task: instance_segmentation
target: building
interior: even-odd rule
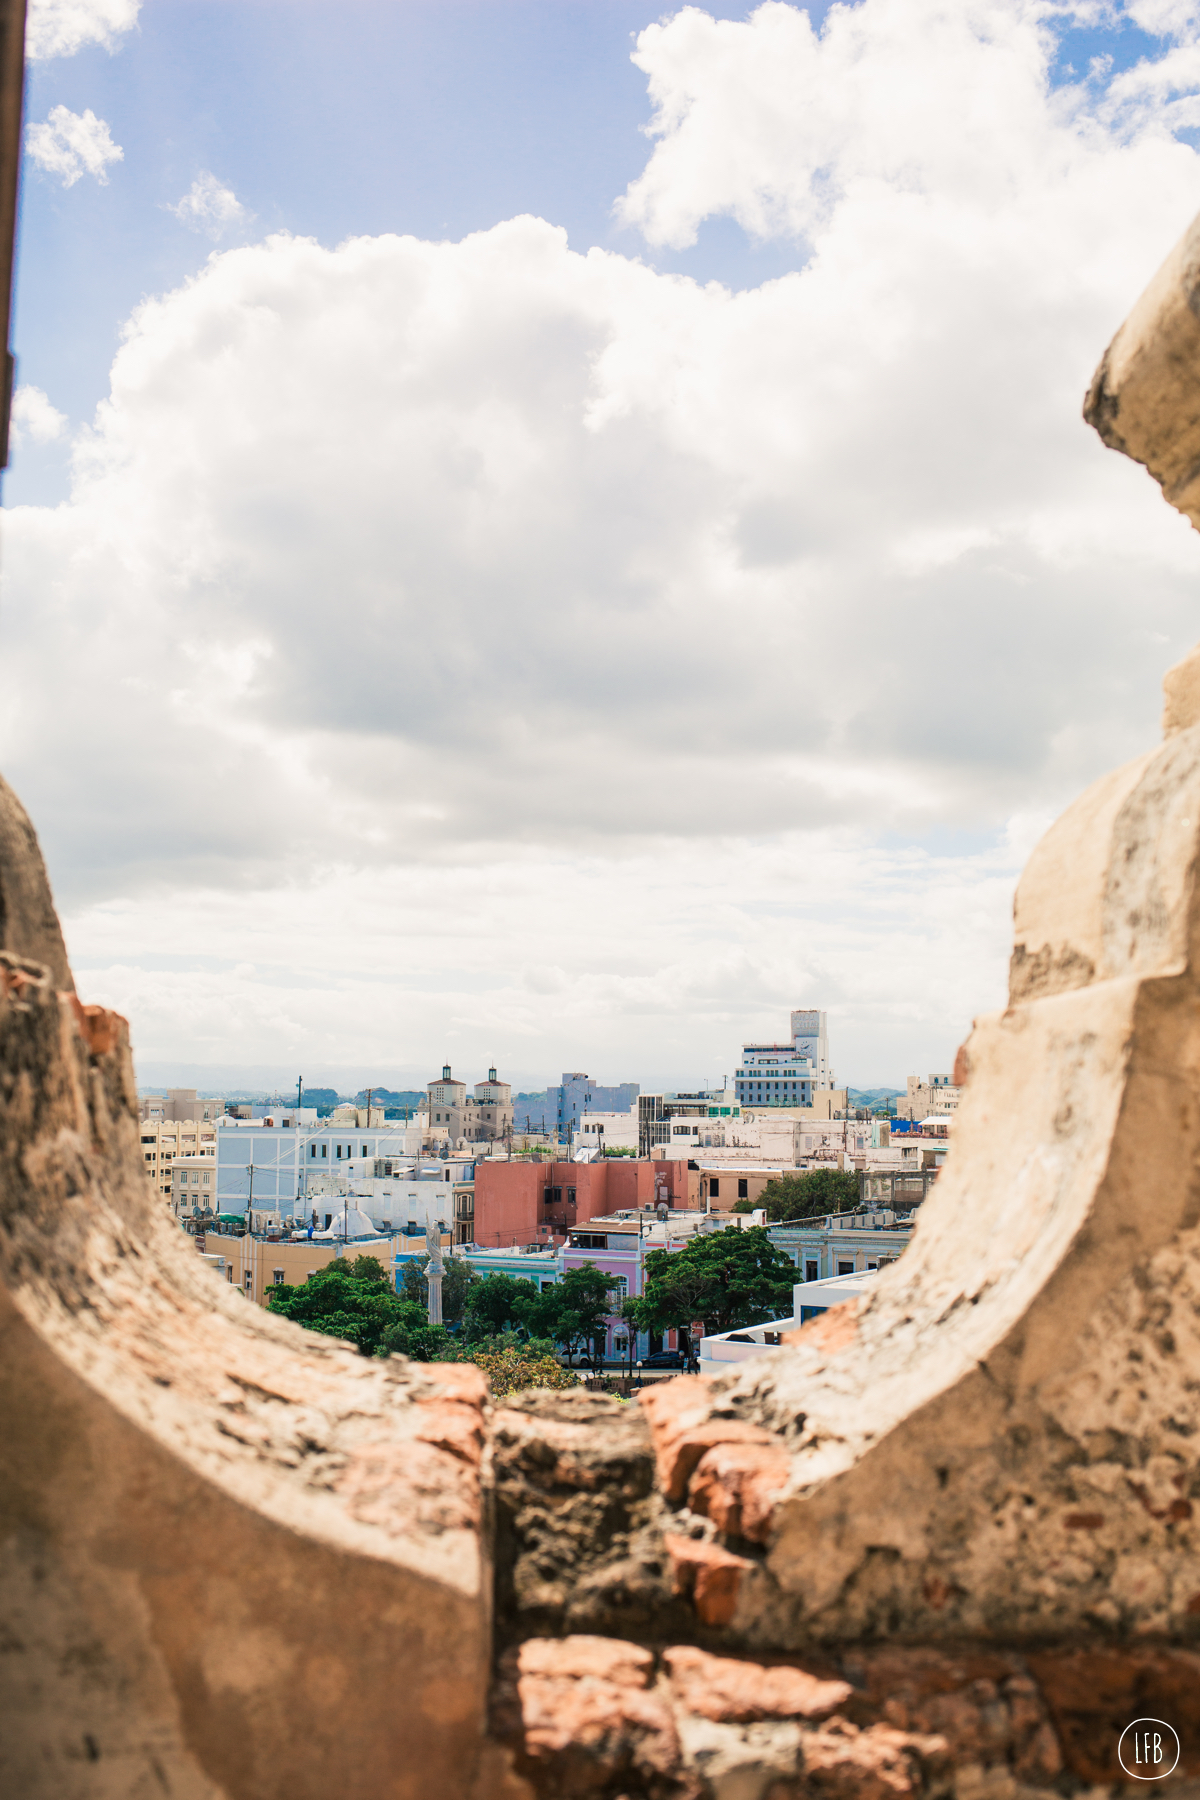
[[[791,1257],[804,1283],[874,1271],[896,1261],[911,1240],[917,1202],[903,1211],[881,1207],[771,1225],[767,1228],[771,1241]]]
[[[173,1203],[178,1185],[172,1180],[176,1157],[194,1157],[205,1154],[215,1155],[218,1132],[218,1119],[166,1118],[144,1117],[140,1125],[141,1152],[145,1168],[161,1198]]]
[[[731,1209],[744,1200],[756,1207],[767,1184],[786,1172],[791,1173],[791,1168],[743,1162],[731,1166],[726,1164],[713,1165],[702,1159],[699,1165],[699,1202],[706,1208]]]
[[[224,1101],[217,1098],[200,1098],[195,1088],[177,1088],[168,1090],[165,1096],[150,1094],[141,1097],[139,1110],[142,1121],[183,1122],[212,1122],[221,1117],[226,1110]]]
[[[529,1280],[538,1289],[554,1285],[561,1277],[561,1259],[558,1251],[519,1248],[506,1250],[456,1249],[453,1253],[461,1256],[482,1279],[493,1274],[505,1274],[519,1280]]]
[[[798,1055],[802,1055],[814,1070],[814,1091],[821,1092],[834,1088],[835,1084],[829,1053],[828,1032],[828,1015],[824,1010],[796,1009],[791,1012],[790,1021],[792,1044]]]
[[[351,1241],[348,1247],[343,1239],[318,1242],[306,1239],[275,1238],[261,1233],[234,1237],[210,1233],[196,1240],[203,1248],[206,1260],[218,1259],[218,1274],[255,1304],[264,1305],[267,1291],[271,1286],[302,1286],[306,1280],[345,1252],[353,1256],[362,1254],[376,1256],[386,1271],[395,1264],[396,1240],[367,1235]]]
[[[559,1161],[504,1161],[488,1159],[476,1162],[473,1199],[475,1244],[482,1250],[527,1244],[545,1246],[565,1241],[571,1231],[591,1217],[625,1208],[655,1207],[660,1201],[670,1209],[689,1205],[689,1183],[696,1178],[685,1161],[618,1159],[589,1162]]]
[[[636,1103],[639,1154],[646,1157],[659,1148],[668,1149],[683,1148],[685,1141],[695,1138],[699,1129],[712,1121],[740,1118],[741,1110],[732,1091],[724,1088],[689,1092],[642,1093]]]
[[[559,1085],[547,1087],[545,1102],[523,1102],[520,1123],[527,1130],[546,1130],[556,1134],[560,1141],[572,1141],[578,1133],[584,1113],[625,1114],[635,1105],[640,1091],[639,1084],[630,1082],[607,1085],[596,1082],[585,1072],[564,1072]]]
[[[436,1228],[449,1237],[455,1220],[473,1220],[474,1161],[461,1159],[406,1162],[394,1159],[366,1159],[331,1167],[326,1173],[308,1174],[304,1183],[304,1201],[310,1222],[314,1219],[322,1230],[336,1224],[336,1214],[342,1207],[353,1206],[369,1218],[374,1227],[384,1233],[403,1232],[409,1235]],[[455,1242],[470,1241],[458,1235],[455,1225]]]
[[[420,1150],[420,1128],[394,1121],[387,1129],[333,1125],[331,1121],[298,1123],[302,1115],[283,1112],[258,1119],[224,1118],[216,1131],[218,1212],[244,1215],[253,1203],[254,1212],[306,1220],[305,1189],[309,1177],[326,1174],[332,1170],[376,1174],[375,1163],[414,1162]],[[391,1173],[388,1166],[377,1172]]]
[[[216,1213],[216,1154],[214,1148],[199,1153],[188,1152],[175,1157],[169,1169],[171,1206],[176,1218],[194,1218],[197,1213]]]
[[[514,1118],[511,1084],[499,1080],[495,1066],[489,1068],[487,1079],[476,1084],[473,1094],[468,1095],[465,1083],[452,1076],[451,1064],[443,1065],[442,1077],[428,1083],[426,1113],[428,1130],[433,1139],[446,1142],[452,1151],[476,1144],[511,1140]]]
[[[739,1066],[735,1073],[734,1090],[740,1105],[761,1107],[782,1106],[812,1109],[815,1095],[828,1093],[835,1088],[829,1053],[826,1012],[802,1009],[791,1012],[791,1041],[784,1043],[750,1043],[743,1045]]]
[[[957,1111],[963,1090],[954,1083],[952,1074],[929,1074],[924,1080],[918,1076],[907,1076],[906,1095],[896,1100],[895,1109],[897,1118],[923,1122],[928,1115],[952,1115]]]

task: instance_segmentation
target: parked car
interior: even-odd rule
[[[678,1350],[663,1350],[649,1355],[642,1360],[641,1366],[647,1370],[664,1369],[683,1370],[687,1364],[687,1359],[684,1353]]]

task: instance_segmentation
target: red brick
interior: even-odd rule
[[[653,1680],[655,1659],[651,1652],[640,1646],[625,1641],[580,1634],[560,1639],[531,1639],[521,1645],[518,1652],[519,1674],[568,1679],[596,1678],[622,1687],[648,1688]]]
[[[681,1596],[691,1598],[697,1615],[703,1623],[718,1626],[729,1624],[734,1615],[742,1579],[754,1566],[750,1561],[705,1541],[668,1535],[663,1539],[672,1563],[673,1592]]]
[[[678,1700],[688,1711],[719,1722],[747,1722],[765,1719],[826,1719],[851,1696],[853,1689],[846,1681],[821,1679],[792,1664],[764,1664],[713,1655],[694,1647],[682,1646],[665,1651],[663,1660]]]
[[[689,1507],[710,1518],[722,1532],[758,1543],[767,1542],[776,1504],[789,1476],[790,1461],[781,1443],[769,1441],[719,1442],[702,1454],[688,1488]],[[694,1433],[680,1443],[680,1461],[689,1455]]]

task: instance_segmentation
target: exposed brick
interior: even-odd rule
[[[767,1542],[777,1500],[786,1483],[790,1464],[785,1450],[779,1442],[724,1442],[716,1443],[700,1457],[687,1492],[690,1508],[710,1518],[722,1532],[758,1543]]]
[[[851,1685],[845,1681],[822,1679],[791,1663],[764,1664],[740,1659],[715,1656],[697,1648],[684,1646],[666,1650],[663,1660],[678,1702],[689,1711],[714,1721],[745,1722],[767,1719],[825,1720],[852,1695]]]
[[[580,1636],[563,1640],[534,1640],[502,1658],[495,1725],[516,1751],[517,1767],[531,1778],[538,1792],[562,1800],[619,1790],[627,1784],[643,1791],[683,1796],[689,1785],[678,1782],[681,1754],[673,1716],[665,1698],[647,1690],[646,1681],[654,1662],[648,1653],[628,1643]]]
[[[128,1022],[122,1015],[97,1005],[82,1005],[76,996],[73,992],[68,998],[81,1034],[87,1044],[91,1055],[100,1056],[109,1054],[128,1039]]]
[[[748,1560],[705,1541],[667,1535],[663,1539],[671,1561],[673,1592],[692,1600],[698,1618],[705,1624],[719,1626],[727,1625],[733,1618],[743,1577],[754,1565]]]
[[[858,1300],[848,1300],[826,1310],[794,1332],[783,1333],[781,1341],[784,1345],[802,1344],[831,1356],[853,1344],[857,1340],[858,1329],[857,1316]]]
[[[768,1789],[764,1800],[855,1800],[903,1800],[924,1790],[926,1770],[939,1772],[947,1766],[947,1744],[938,1736],[916,1736],[882,1724],[861,1729],[838,1718],[822,1731],[804,1735],[802,1779],[776,1782]]]
[[[569,1679],[597,1678],[622,1687],[648,1688],[654,1677],[655,1660],[652,1653],[641,1646],[620,1640],[576,1633],[563,1639],[530,1639],[520,1646],[517,1655],[517,1667],[520,1674]]]

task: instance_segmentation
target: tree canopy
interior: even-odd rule
[[[535,1283],[526,1278],[517,1278],[502,1272],[495,1272],[474,1281],[467,1295],[465,1318],[466,1334],[471,1340],[500,1334],[513,1325],[523,1323],[523,1314],[538,1293]]]
[[[443,1321],[450,1326],[463,1320],[470,1292],[481,1279],[465,1258],[450,1254],[443,1260],[442,1311]],[[402,1296],[426,1311],[428,1304],[428,1285],[426,1274],[430,1258],[424,1255],[407,1259],[402,1267],[400,1289]]]
[[[605,1335],[609,1316],[616,1310],[611,1293],[613,1278],[589,1262],[566,1272],[561,1280],[520,1303],[519,1320],[532,1337],[550,1338],[561,1346],[570,1362],[579,1350],[588,1348]]]
[[[858,1175],[830,1168],[822,1168],[776,1177],[767,1183],[757,1201],[742,1200],[732,1209],[742,1213],[765,1207],[769,1222],[794,1220],[853,1210],[860,1202]]]
[[[423,1361],[455,1359],[456,1353],[451,1336],[442,1326],[429,1326],[425,1307],[395,1292],[389,1274],[376,1257],[361,1255],[352,1261],[339,1257],[309,1277],[302,1286],[268,1287],[266,1298],[268,1309],[310,1329],[353,1343],[363,1356],[387,1355],[395,1351]]]
[[[790,1314],[796,1271],[791,1259],[773,1243],[763,1228],[743,1230],[729,1227],[722,1231],[695,1236],[679,1250],[652,1250],[646,1257],[643,1295],[627,1304],[624,1314],[642,1330],[686,1329],[693,1320],[703,1320],[708,1331],[720,1332]]]

